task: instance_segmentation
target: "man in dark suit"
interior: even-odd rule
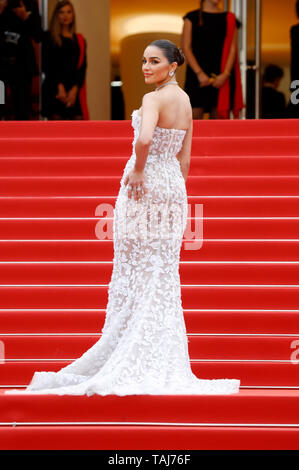
[[[266,67],[263,78],[262,96],[261,105],[262,115],[262,119],[280,119],[285,118],[286,103],[285,96],[283,93],[277,90],[284,73],[282,68],[273,64],[271,64]]]

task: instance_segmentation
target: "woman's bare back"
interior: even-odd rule
[[[152,93],[159,97],[159,116],[157,126],[163,128],[187,130],[191,124],[192,118],[192,109],[189,97],[186,92],[176,85],[169,85],[157,92],[155,91],[148,93]],[[138,110],[140,115],[142,115],[142,105]]]

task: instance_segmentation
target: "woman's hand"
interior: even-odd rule
[[[222,73],[218,75],[217,76],[214,80],[212,84],[213,87],[218,88],[218,89],[222,87],[228,78],[228,75],[224,73]]]
[[[68,108],[74,106],[76,102],[77,96],[79,89],[77,85],[76,85],[72,87],[67,94],[66,101],[66,107]]]
[[[203,71],[199,73],[198,72],[197,77],[200,84],[200,87],[205,87],[211,85],[210,79],[208,75],[204,72]]]
[[[64,86],[61,82],[59,85],[58,83],[58,94],[56,96],[57,99],[65,103],[66,102],[67,94]]]
[[[134,199],[137,200],[141,199],[142,195],[147,193],[147,191],[145,187],[145,180],[144,171],[140,172],[137,172],[137,171],[133,169],[128,175],[125,180],[124,183],[125,185],[132,186],[133,190],[132,191],[129,187],[128,190],[128,197],[131,198],[132,192],[134,195]],[[137,187],[141,187],[141,190],[137,190]]]

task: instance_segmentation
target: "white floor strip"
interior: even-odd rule
[[[256,241],[265,242],[299,242],[299,239],[283,238],[285,239],[271,238],[263,238],[259,239],[249,238],[232,238],[234,239],[227,238],[215,239],[211,238],[205,239],[206,238],[200,239],[191,239],[183,238],[181,242],[196,242],[200,241],[204,242],[225,242],[229,241],[238,242],[258,242]],[[1,239],[0,242],[113,242],[113,239],[92,239],[94,238],[86,239],[43,239],[30,239]]]
[[[246,287],[265,288],[263,287],[278,288],[298,288],[299,285],[295,284],[257,284],[259,285],[253,284],[181,284],[181,287],[190,287],[194,288],[209,287],[237,287],[241,288]],[[56,287],[103,287],[108,288],[108,284],[0,284],[0,288],[3,287],[51,287],[49,288]]]
[[[275,428],[279,427],[290,428],[299,428],[299,424],[295,423],[294,424],[284,423],[227,423],[219,423],[179,422],[148,422],[110,421],[90,421],[74,422],[70,421],[58,422],[41,422],[37,421],[35,422],[0,422],[0,426],[11,426],[15,427],[20,426],[90,426],[94,425],[101,426],[160,426],[183,427],[190,427],[194,426],[199,427],[256,427],[260,428],[262,427]]]
[[[252,363],[282,363],[295,365],[294,362],[296,361],[286,360],[264,359],[190,359],[190,362],[206,362],[217,363],[221,362],[226,363],[245,363],[243,364]],[[13,363],[18,362],[59,362],[74,361],[78,358],[5,358],[0,364],[8,363],[9,362]]]
[[[100,220],[113,221],[113,218],[109,217],[94,216],[92,217],[10,217],[0,218],[0,221],[9,220],[7,221],[22,220],[35,220],[33,221],[42,220],[49,220],[54,221],[59,220],[63,220],[67,221],[72,220]],[[293,216],[295,217],[232,217],[228,216],[222,217],[209,217],[203,216],[205,217],[187,217],[187,220],[299,220],[299,217]]]
[[[296,391],[299,390],[299,386],[286,386],[276,385],[272,386],[264,385],[248,385],[244,386],[240,385],[240,389],[247,390],[252,390],[250,389],[259,390],[292,390]],[[0,390],[3,389],[26,388],[28,384],[24,385],[1,385],[0,383]]]
[[[184,308],[184,312],[232,312],[250,312],[254,313],[259,312],[268,312],[275,313],[279,312],[294,313],[299,313],[299,309],[268,309],[260,308],[262,309],[230,308]],[[106,308],[0,308],[0,312],[100,312],[106,312]]]
[[[238,199],[242,199],[246,198],[251,199],[259,198],[264,199],[280,198],[287,199],[298,199],[299,196],[295,195],[202,195],[198,196],[188,195],[188,199],[200,199],[204,198],[215,199],[225,199],[229,198]],[[6,200],[10,199],[15,200],[31,199],[35,200],[40,199],[85,199],[92,199],[105,198],[116,199],[117,195],[112,196],[103,195],[85,196],[71,196],[67,195],[63,196],[28,196],[0,196],[0,200],[2,199]]]
[[[263,238],[259,239],[251,238],[232,238],[234,239],[227,238],[215,239],[211,238],[205,239],[188,239],[183,238],[182,243],[189,242],[187,243],[194,242],[229,242],[288,242],[286,243],[294,242],[299,242],[299,239],[283,238],[285,239],[273,238],[275,239],[269,238]],[[98,242],[96,243],[105,242],[113,242],[113,239],[98,239],[94,238],[86,239],[61,239],[50,239],[1,239],[0,242],[10,243],[13,242],[58,242]]]
[[[20,311],[29,312],[80,312],[106,312],[106,309],[96,308],[97,309],[83,308],[79,309],[73,308],[48,308],[50,309],[42,308],[0,308],[0,312],[22,312]],[[294,313],[299,313],[299,309],[209,309],[207,308],[203,309],[199,309],[193,308],[195,309],[184,309],[184,313],[191,312],[249,312],[254,313],[259,312],[268,312],[275,313],[279,312]]]
[[[180,261],[180,265],[202,265],[206,264],[208,265],[213,264],[217,265],[219,264],[228,265],[237,264],[246,265],[250,264],[254,265],[258,264],[267,265],[299,265],[299,261],[226,261],[215,261]],[[44,260],[46,261],[0,261],[0,265],[4,265],[25,264],[25,265],[32,264],[32,265],[37,264],[45,265],[52,264],[85,264],[83,265],[94,264],[113,265],[113,261],[89,261],[91,260],[83,261],[59,261],[61,260],[54,261],[50,261]]]
[[[299,337],[299,333],[292,333],[288,334],[284,333],[283,334],[279,333],[210,333],[187,333],[187,337],[204,337],[208,336],[229,337],[253,337],[251,338],[260,337],[276,338],[279,337]],[[26,336],[30,337],[32,336],[41,337],[45,336],[46,337],[50,336],[57,337],[61,336],[63,337],[67,336],[68,337],[87,337],[102,336],[102,334],[97,331],[88,333],[88,332],[77,333],[67,332],[57,333],[59,332],[44,333],[46,332],[38,333],[0,333],[0,337],[13,337]]]

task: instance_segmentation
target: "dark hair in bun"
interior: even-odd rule
[[[162,51],[164,55],[167,59],[170,64],[174,62],[177,62],[178,66],[182,65],[185,61],[185,58],[181,49],[178,47],[172,42],[166,39],[159,39],[161,40],[156,40],[149,44],[155,46],[162,50]]]

